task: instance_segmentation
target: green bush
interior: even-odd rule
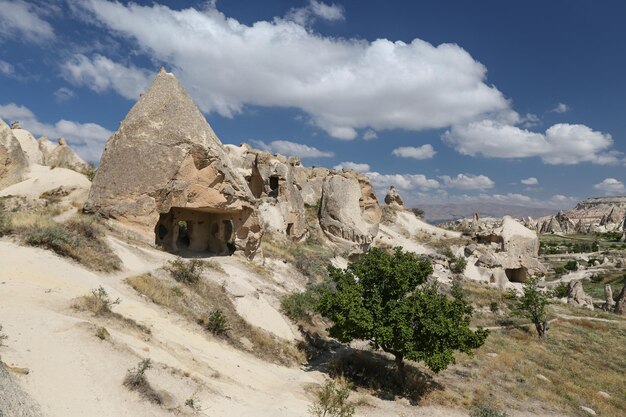
[[[146,378],[145,373],[148,370],[152,368],[152,363],[150,359],[146,358],[139,362],[137,366],[128,370],[123,383],[129,390],[138,392],[143,398],[155,404],[161,405],[163,401],[160,394],[152,388]]]
[[[578,269],[578,264],[576,260],[569,260],[564,266],[565,270],[572,271],[574,271]]]
[[[186,261],[181,258],[178,258],[169,262],[165,269],[170,272],[172,276],[176,281],[189,285],[196,284],[201,278],[202,274],[206,268],[205,263],[201,260],[197,259],[193,259]]]
[[[562,298],[567,297],[568,291],[568,287],[565,283],[561,282],[554,288],[553,293],[554,297],[558,298]]]
[[[564,266],[560,265],[554,267],[554,270],[557,275],[563,275],[565,272],[565,270]]]
[[[320,284],[313,284],[308,286],[305,291],[293,293],[285,296],[281,301],[281,310],[288,317],[295,322],[305,320],[310,317],[315,313],[317,305],[322,294],[325,290],[330,288],[330,283],[322,283]]]
[[[604,280],[604,276],[599,274],[595,274],[590,277],[591,281],[595,283],[599,283],[603,281]]]
[[[451,272],[458,274],[462,274],[465,270],[467,265],[467,261],[465,257],[461,256],[455,256],[452,251],[449,247],[445,252],[445,254],[448,258]]]
[[[350,394],[350,385],[344,380],[340,380],[336,383],[332,380],[327,380],[323,387],[316,392],[317,400],[309,409],[310,414],[315,417],[352,417],[355,411],[353,406],[347,402]]]
[[[209,316],[206,322],[206,329],[216,336],[222,336],[226,335],[230,328],[226,315],[219,309],[215,309]]]
[[[514,300],[515,304],[512,309],[512,315],[526,318],[532,321],[538,333],[539,337],[543,337],[547,331],[547,321],[546,306],[550,304],[550,299],[554,294],[550,291],[544,291],[538,287],[539,277],[530,277],[523,286],[523,295],[517,298],[513,292],[508,295],[509,299]]]

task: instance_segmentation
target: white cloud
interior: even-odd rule
[[[378,137],[377,133],[373,130],[371,129],[369,129],[364,132],[362,137],[363,139],[363,140],[367,141],[375,139]]]
[[[528,177],[530,178],[522,179],[520,182],[525,185],[537,185],[538,183],[538,179],[534,177]]]
[[[328,21],[337,21],[344,20],[344,10],[342,6],[334,4],[326,4],[326,3],[314,0],[309,0],[308,5],[304,7],[291,9],[284,18],[304,26],[313,23],[316,19],[320,19]]]
[[[335,153],[328,151],[322,151],[308,145],[282,140],[278,140],[267,143],[257,140],[250,140],[254,145],[263,150],[273,153],[279,153],[288,156],[297,156],[301,158],[316,158],[333,157]]]
[[[67,101],[75,97],[76,96],[74,91],[70,89],[65,87],[61,87],[54,92],[55,100],[60,103]]]
[[[539,157],[547,164],[575,164],[583,162],[590,162],[596,164],[614,164],[619,163],[622,157],[621,153],[610,149],[614,143],[610,134],[594,131],[585,125],[571,124],[556,124],[547,129],[545,133],[537,133],[495,120],[483,120],[463,125],[457,125],[443,135],[443,139],[462,154],[471,156],[482,155],[486,157],[501,158]]]
[[[145,90],[155,75],[149,71],[132,66],[127,67],[123,65],[116,63],[105,57],[97,54],[90,59],[86,55],[78,54],[62,65],[63,76],[69,81],[78,86],[82,86],[87,87],[97,92],[101,92],[111,89],[115,90],[120,95],[129,99],[137,99],[141,93]]]
[[[478,175],[464,174],[460,173],[456,177],[444,176],[440,177],[446,187],[459,189],[464,190],[483,190],[487,189],[492,188],[495,184],[490,178],[484,175]]]
[[[399,157],[411,158],[419,160],[428,159],[433,158],[436,153],[431,144],[426,144],[419,147],[400,147],[393,150],[392,154]]]
[[[296,22],[281,18],[247,24],[228,18],[215,8],[174,10],[162,5],[141,6],[135,3],[125,4],[100,0],[86,0],[79,5],[111,31],[136,43],[136,50],[159,62],[165,62],[188,88],[201,110],[231,116],[244,110],[245,105],[270,106],[299,108],[308,114],[314,124],[340,139],[355,139],[358,128],[379,130],[398,128],[417,130],[440,128],[475,120],[478,115],[507,110],[510,104],[495,87],[486,83],[486,68],[457,44],[443,44],[436,46],[416,38],[409,43],[380,39],[372,41],[323,36]],[[115,88],[115,84],[95,83],[92,88]],[[318,15],[333,16],[320,6]],[[118,88],[119,94],[131,95]],[[89,62],[81,60],[81,64],[88,67]]]
[[[370,171],[370,165],[365,163],[345,162],[341,162],[341,163],[335,166],[334,169],[341,171],[342,170],[348,170],[363,173]]]
[[[31,42],[37,43],[50,40],[55,37],[54,31],[51,25],[40,17],[43,11],[35,5],[21,0],[0,0],[0,38],[21,39]]]
[[[6,105],[0,105],[0,117],[9,121],[13,121],[18,120],[23,128],[28,130],[35,135],[43,135],[48,137],[53,140],[57,139],[61,137],[65,137],[69,143],[80,156],[89,161],[95,162],[99,161],[105,143],[112,134],[112,132],[97,124],[93,123],[80,123],[63,119],[53,124],[44,123],[39,121],[34,113],[30,109],[11,103]]]
[[[567,112],[572,108],[566,104],[562,103],[558,103],[554,108],[549,111],[557,113],[562,114]]]
[[[383,190],[392,185],[399,189],[406,190],[420,189],[424,190],[429,189],[437,189],[440,185],[438,181],[433,179],[429,179],[425,176],[420,174],[381,174],[377,172],[368,172],[367,175],[369,176],[373,186],[379,190]]]
[[[0,73],[5,74],[3,75],[9,76],[13,75],[14,71],[14,66],[9,63],[3,60],[0,60]]]
[[[600,183],[593,185],[594,189],[602,191],[606,195],[618,194],[622,194],[626,193],[626,189],[622,181],[620,181],[614,178],[606,178]]]

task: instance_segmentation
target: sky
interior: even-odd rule
[[[9,122],[16,120],[37,136],[65,137],[84,159],[98,163],[104,144],[162,66],[177,76],[224,144],[246,143],[273,152],[302,157],[303,165],[354,169],[369,175],[381,199],[389,185],[396,185],[407,204],[487,202],[559,209],[572,207],[580,198],[625,194],[626,148],[626,2],[603,0],[454,1],[374,0],[324,2],[315,0],[123,1],[97,0],[0,0],[0,117]]]

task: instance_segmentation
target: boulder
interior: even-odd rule
[[[254,196],[245,180],[235,168],[215,133],[174,75],[161,70],[152,84],[122,121],[118,130],[107,142],[85,206],[85,211],[115,219],[153,239],[156,244],[173,251],[184,250],[226,254],[238,251],[252,258],[261,242],[262,230]]]
[[[28,159],[19,142],[8,125],[0,118],[0,190],[9,186],[22,181],[26,174],[29,166]]]
[[[403,207],[404,205],[403,201],[400,195],[394,186],[390,186],[390,187],[386,196],[384,200],[387,205],[395,205]]]
[[[581,280],[574,280],[569,282],[567,292],[567,303],[587,308],[593,311],[593,302],[592,298],[585,293],[582,284]]]
[[[346,246],[357,246],[364,250],[367,249],[377,234],[382,213],[374,192],[368,177],[352,172],[330,174],[325,180],[323,185],[320,212],[320,224],[325,233],[333,240]]]

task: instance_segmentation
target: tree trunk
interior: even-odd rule
[[[396,363],[400,378],[401,386],[403,389],[405,386],[406,379],[405,370],[405,365],[403,361],[403,356],[399,354],[395,354],[395,363]]]

